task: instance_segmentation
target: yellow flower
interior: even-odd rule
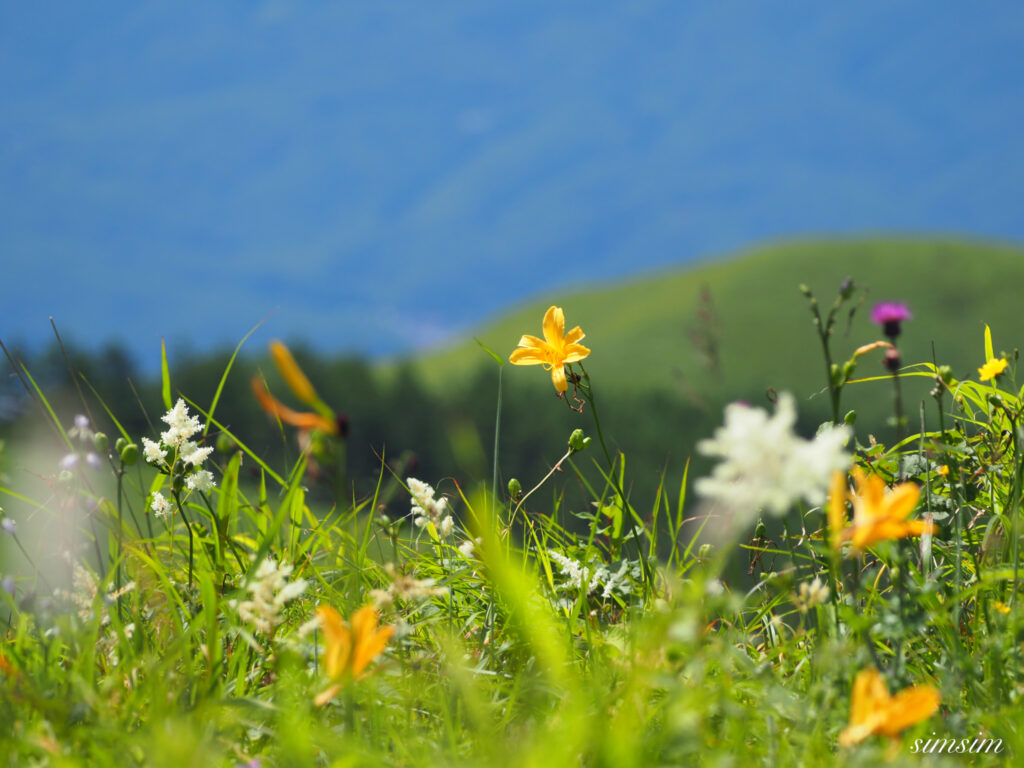
[[[950,471],[949,466],[944,464],[938,467],[936,471],[940,475],[944,477],[948,477]]]
[[[378,628],[378,618],[376,610],[371,606],[363,606],[352,615],[350,622],[346,622],[335,609],[329,606],[321,606],[316,610],[323,631],[325,646],[323,662],[327,676],[335,683],[315,696],[314,703],[318,706],[323,706],[339,692],[345,682],[362,678],[367,665],[383,651],[394,632],[394,627],[389,625]]]
[[[586,336],[578,325],[566,334],[563,308],[552,306],[547,311],[543,320],[543,339],[530,335],[522,335],[517,349],[511,353],[510,362],[517,365],[543,365],[546,370],[550,370],[554,386],[559,393],[567,391],[567,384],[564,365],[582,360],[590,354],[590,349],[577,343]]]
[[[1004,603],[1000,601],[995,601],[992,606],[1000,613],[1004,614],[1008,614],[1011,610],[1009,606]]]
[[[887,492],[883,479],[876,475],[866,476],[858,466],[851,470],[859,491],[852,498],[854,510],[852,526],[843,531],[842,540],[852,540],[854,550],[861,551],[877,542],[934,532],[934,525],[918,520],[906,520],[917,504],[921,489],[912,482],[903,483]],[[830,509],[830,523],[834,514]]]
[[[848,746],[861,742],[872,734],[880,734],[895,740],[906,729],[931,717],[937,710],[941,700],[939,692],[931,685],[919,685],[903,690],[895,696],[890,696],[884,681],[876,669],[871,668],[860,671],[854,681],[851,704],[850,725],[839,735],[839,745]]]
[[[994,379],[1004,371],[1008,365],[1008,361],[1004,358],[992,358],[978,369],[980,381],[986,381]]]

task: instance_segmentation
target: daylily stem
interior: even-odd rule
[[[577,363],[583,373],[583,377],[587,382],[583,388],[584,395],[590,403],[598,439],[609,467],[609,478],[619,498],[622,510],[629,512],[635,523],[639,521],[642,527],[642,522],[635,519],[638,517],[626,499],[618,479],[615,474],[615,464],[608,449],[604,438],[598,411],[589,376],[586,372],[581,363]],[[633,535],[633,539],[648,588],[653,588],[653,579],[648,561],[639,540],[639,535]]]

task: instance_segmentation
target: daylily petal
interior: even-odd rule
[[[561,393],[567,391],[567,383],[564,366],[559,364],[551,368],[551,374],[553,383],[557,391]]]
[[[582,331],[580,326],[576,326],[565,335],[564,342],[565,344],[570,345],[574,344],[585,337],[585,333]]]
[[[342,685],[340,684],[334,684],[317,694],[314,698],[314,704],[317,706],[323,706],[332,699],[340,692]]]
[[[525,334],[521,338],[518,344],[521,347],[528,347],[541,350],[545,350],[549,348],[549,345],[543,340],[533,335]]]
[[[337,679],[342,676],[352,651],[353,641],[351,629],[344,621],[335,609],[329,606],[319,606],[316,611],[324,634],[325,648],[323,657],[325,670],[329,678]]]
[[[941,701],[941,696],[935,688],[929,685],[923,685],[910,688],[900,692],[891,699],[887,708],[887,716],[877,730],[881,734],[892,737],[898,736],[902,731],[929,718],[937,711]]]
[[[359,677],[367,665],[383,651],[394,632],[394,627],[389,625],[382,628],[371,637],[359,648],[356,656],[353,660],[353,675]]]
[[[270,344],[271,353],[275,363],[288,385],[296,396],[303,402],[313,407],[317,404],[318,398],[311,383],[294,359],[289,349],[281,341],[273,340]]]
[[[843,539],[843,532],[847,521],[846,504],[848,493],[845,473],[837,470],[833,473],[832,477],[829,500],[828,511],[829,540],[833,548],[838,549]]]
[[[521,365],[532,365],[546,363],[547,359],[543,352],[538,350],[520,347],[514,350],[511,354],[509,359],[512,364]]]
[[[386,626],[377,631],[378,619],[376,610],[371,606],[365,606],[354,613],[351,622],[356,638],[355,652],[352,661],[352,674],[358,678],[369,662],[382,652],[394,631],[394,627]]]
[[[902,520],[909,516],[916,506],[920,495],[920,487],[913,483],[901,483],[889,493],[885,501],[886,515],[889,519]]]
[[[565,350],[564,361],[566,363],[576,362],[585,358],[590,354],[590,349],[580,344],[572,344],[567,346]]]
[[[284,423],[306,430],[317,429],[329,434],[335,434],[338,428],[336,423],[316,413],[298,412],[286,406],[270,394],[263,383],[259,378],[255,377],[252,380],[252,388],[262,409]]]
[[[857,511],[870,515],[881,508],[883,502],[885,490],[885,482],[877,475],[866,475],[861,468],[855,466],[851,471],[858,488],[857,496],[863,503],[855,507],[855,517]]]
[[[543,322],[543,330],[544,336],[548,344],[556,347],[561,346],[564,334],[564,313],[561,307],[551,306],[546,313]]]

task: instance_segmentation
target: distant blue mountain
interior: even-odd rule
[[[273,309],[266,336],[307,336],[319,348],[391,353],[427,345],[543,288],[628,274],[785,235],[887,231],[930,231],[1022,240],[1024,85],[1024,10],[1015,3],[633,2],[368,3],[232,2],[25,3],[6,0],[0,14],[0,337],[35,341],[46,338],[50,314],[76,340],[90,344],[118,336],[151,362],[160,336],[198,346],[233,341]]]

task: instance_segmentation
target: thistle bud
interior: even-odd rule
[[[901,358],[898,349],[892,348],[887,351],[883,361],[884,366],[890,373],[897,373],[901,365]]]
[[[126,442],[119,450],[120,461],[126,466],[133,466],[137,461],[139,454],[138,446],[134,443]]]

